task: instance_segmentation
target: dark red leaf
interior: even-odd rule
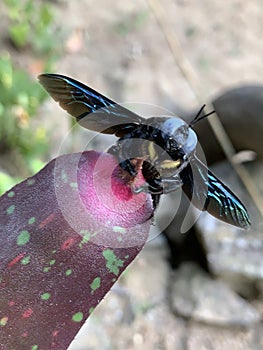
[[[120,175],[115,158],[108,154],[91,151],[82,153],[62,156],[52,161],[36,175],[19,184],[0,198],[0,344],[2,350],[63,350],[67,348],[84,322],[124,270],[136,256],[146,242],[153,212],[151,197],[143,193],[134,196],[129,185],[133,181],[138,184],[144,181],[141,173],[133,180]]]

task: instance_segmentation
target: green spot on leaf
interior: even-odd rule
[[[52,267],[44,267],[43,270],[43,272],[49,272],[51,268]]]
[[[84,244],[85,244],[90,240],[91,236],[91,235],[87,230],[84,230],[80,231],[80,233],[83,237],[81,242],[79,244],[80,248],[82,248]]]
[[[119,226],[114,226],[113,229],[114,232],[124,234],[126,233],[126,228]]]
[[[38,350],[38,344],[37,346],[36,344],[32,346],[31,349],[32,350]]]
[[[15,193],[14,191],[10,191],[8,194],[9,199],[10,198],[14,197]]]
[[[61,173],[61,177],[63,182],[66,183],[68,182],[68,176],[64,169],[62,169]]]
[[[49,261],[49,265],[52,266],[56,263],[56,260],[54,259]]]
[[[123,266],[123,260],[117,258],[113,251],[111,249],[107,249],[103,251],[103,255],[106,260],[106,266],[110,272],[114,273],[117,276],[119,273],[119,268]]]
[[[31,217],[28,221],[28,225],[29,223],[30,225],[34,223],[35,221],[35,217]]]
[[[26,256],[21,260],[21,264],[24,265],[30,264],[29,263],[31,258],[29,254],[28,256]]]
[[[72,320],[75,322],[81,322],[83,319],[83,314],[82,312],[78,312],[76,313],[72,316]]]
[[[91,289],[94,291],[99,288],[101,283],[101,279],[100,277],[96,277],[90,285]]]
[[[76,182],[71,182],[70,184],[71,188],[72,188],[76,189],[78,186]]]
[[[50,293],[44,293],[41,295],[41,299],[44,300],[48,300],[50,297],[51,296]]]
[[[89,310],[89,314],[90,314],[94,311],[94,307],[91,307]]]
[[[73,270],[69,269],[65,272],[66,276],[70,276],[72,273],[72,271]]]
[[[8,317],[6,315],[4,318],[3,316],[0,320],[0,326],[5,326],[6,325],[8,321]]]
[[[13,213],[15,209],[15,205],[12,205],[8,207],[6,211],[8,215],[12,214]]]
[[[29,241],[30,237],[30,233],[26,230],[22,230],[18,236],[17,239],[17,244],[21,246],[27,244]]]

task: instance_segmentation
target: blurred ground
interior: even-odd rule
[[[150,2],[139,0],[130,1],[92,0],[66,1],[61,0],[56,3],[58,27],[63,27],[67,37],[64,56],[58,61],[56,72],[70,76],[83,82],[119,102],[132,102],[153,104],[172,111],[197,109],[227,88],[246,83],[262,83],[263,61],[263,49],[262,40],[263,32],[262,19],[263,9],[261,0],[246,2],[239,0],[224,2],[217,0],[206,1],[180,0],[163,0],[161,5],[165,12],[165,20],[169,30],[177,36],[184,54],[191,64],[202,86],[202,91],[197,91],[204,99],[197,101],[188,83],[182,75],[170,50],[165,37],[154,15]],[[263,348],[262,329],[257,325],[242,329],[227,325],[222,327],[207,325],[175,316],[167,300],[167,285],[173,274],[166,261],[167,253],[165,243],[159,241],[141,254],[114,291],[110,293],[95,312],[79,339],[71,345],[70,350],[106,349],[193,350],[227,350],[231,348],[240,350],[259,349]],[[40,117],[50,131],[50,136],[53,141],[52,156],[62,153],[66,150],[80,151],[87,147],[87,132],[77,127],[67,147],[62,142],[69,127],[69,117],[50,99],[42,109]],[[15,58],[20,66],[28,66],[30,57]],[[262,304],[258,300],[255,304],[262,315]],[[98,148],[102,144],[98,140]]]
[[[118,101],[153,104],[172,111],[177,110],[178,106],[188,110],[199,108],[201,104],[211,101],[212,97],[219,94],[225,89],[241,84],[261,81],[263,47],[260,41],[263,30],[261,23],[262,5],[260,1],[245,3],[239,0],[222,4],[220,1],[162,1],[162,6],[165,12],[165,22],[171,32],[176,35],[182,47],[183,52],[193,67],[203,90],[196,93],[203,96],[202,100],[197,102],[187,82],[180,72],[161,29],[148,2],[139,0],[131,1],[87,1],[81,0],[77,2],[64,1],[58,2],[57,8],[59,21],[67,35],[66,52],[57,65],[57,72],[71,76],[82,81]],[[61,123],[68,123],[64,113],[52,102],[50,113],[57,113],[60,127],[56,129],[57,137],[64,137],[64,129],[60,135]],[[74,148],[79,151],[80,144],[75,144]]]

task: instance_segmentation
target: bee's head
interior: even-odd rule
[[[198,142],[196,133],[185,121],[178,117],[174,116],[174,117],[169,118],[164,121],[162,127],[162,132],[165,137],[168,141],[176,143],[178,148],[181,149],[186,156],[187,157],[192,154],[195,150]]]

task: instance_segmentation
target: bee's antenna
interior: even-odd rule
[[[198,122],[203,119],[209,116],[214,113],[215,113],[215,110],[212,111],[204,115],[200,116],[204,109],[206,105],[204,104],[198,112],[194,119],[190,122],[189,126],[191,127]]]

